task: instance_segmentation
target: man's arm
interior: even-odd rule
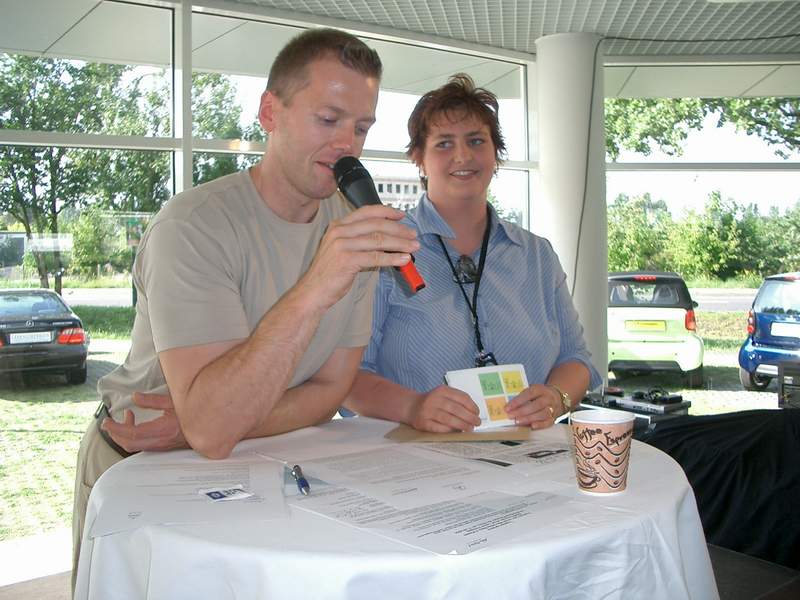
[[[268,420],[276,404],[283,395],[325,312],[346,293],[361,270],[384,266],[401,266],[410,260],[409,253],[418,249],[414,231],[396,222],[405,214],[385,206],[369,206],[360,209],[330,224],[310,267],[295,285],[267,312],[247,339],[171,349],[159,353],[161,364],[182,430],[189,444],[200,453],[213,458],[226,457],[240,439],[268,430],[273,426]]]
[[[287,390],[276,404],[267,421],[267,428],[262,431],[252,431],[245,437],[258,437],[277,434],[311,425],[325,422],[333,416],[351,385],[360,363],[363,348],[338,348],[311,378],[302,384]],[[188,447],[179,424],[170,395],[144,394],[136,392],[133,401],[136,406],[164,411],[159,418],[136,425],[133,411],[126,411],[124,423],[119,423],[110,418],[105,419],[102,426],[122,448],[130,452],[149,450],[161,451]]]

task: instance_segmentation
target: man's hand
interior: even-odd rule
[[[420,395],[419,400],[412,405],[408,423],[414,428],[422,431],[439,432],[470,431],[481,422],[478,408],[466,392],[443,385],[432,390],[426,394]]]
[[[524,390],[506,405],[506,412],[510,418],[515,420],[518,425],[528,426],[532,429],[541,429],[552,426],[556,418],[563,413],[560,395],[550,386],[535,383]]]
[[[331,223],[321,241],[318,250],[310,267],[300,280],[297,287],[314,288],[313,296],[321,309],[327,309],[344,296],[350,288],[357,272],[368,269],[389,266],[402,266],[409,262],[411,253],[420,248],[414,230],[397,222],[405,216],[403,212],[387,206],[372,205],[360,208],[341,219]]]
[[[153,420],[137,425],[135,421],[135,416],[131,410],[125,411],[125,423],[119,423],[110,418],[105,418],[100,426],[112,437],[117,444],[129,452],[136,452],[146,450],[153,450],[160,451],[188,447],[180,427],[170,395],[148,394],[134,392],[133,401],[137,407],[164,411],[163,415]]]

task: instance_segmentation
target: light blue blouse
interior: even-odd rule
[[[592,366],[583,338],[583,331],[566,285],[566,276],[548,240],[499,219],[492,208],[492,225],[483,275],[480,283],[477,307],[481,335],[485,351],[494,353],[499,364],[523,363],[530,384],[544,383],[553,367],[568,361],[581,361],[591,372],[590,390],[601,383],[600,376]],[[435,235],[451,239],[455,235],[424,193],[420,202],[402,222],[417,229],[421,248],[415,255],[417,268],[427,284],[423,290],[411,296],[395,269],[382,269],[375,294],[372,336],[360,367],[420,392],[426,392],[443,383],[446,371],[474,367],[477,350],[471,314]],[[458,253],[446,246],[454,265],[458,259]],[[464,284],[467,295],[472,302],[473,284]],[[480,252],[479,247],[472,257],[477,266]]]

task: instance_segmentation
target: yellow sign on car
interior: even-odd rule
[[[658,331],[662,332],[666,331],[666,322],[664,321],[630,320],[632,321],[625,321],[625,328],[629,331]]]

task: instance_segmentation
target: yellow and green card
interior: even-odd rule
[[[514,425],[514,421],[509,418],[505,411],[506,404],[528,386],[527,378],[522,364],[509,364],[451,371],[444,374],[447,385],[465,392],[473,399],[480,411],[481,425],[474,429],[477,431]]]

